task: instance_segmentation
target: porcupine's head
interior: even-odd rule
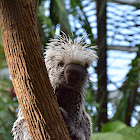
[[[58,39],[50,39],[50,43],[47,44],[45,54],[45,61],[51,84],[54,89],[61,87],[69,88],[73,89],[77,89],[81,88],[86,85],[87,80],[88,78],[88,74],[87,69],[97,57],[95,54],[95,51],[92,49],[95,47],[90,47],[84,42],[83,44],[83,40],[85,37],[84,35],[81,40],[77,42],[75,41],[73,41],[63,33],[62,35],[58,36]]]

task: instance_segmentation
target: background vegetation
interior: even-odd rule
[[[100,57],[100,60],[106,60],[107,64],[103,70],[107,70],[106,74],[107,78],[102,82],[106,82],[106,86],[107,90],[101,97],[101,102],[99,102],[98,97],[99,93],[98,88],[100,78],[97,76],[98,70],[98,63],[94,63],[92,67],[89,70],[90,74],[89,83],[87,90],[86,101],[85,105],[88,112],[92,118],[94,135],[92,137],[93,140],[113,140],[117,139],[122,140],[140,140],[140,124],[139,126],[140,118],[140,48],[140,3],[131,2],[126,3],[122,0],[120,3],[116,0],[106,2],[106,22],[102,22],[102,24],[105,24],[107,31],[105,35],[107,47],[106,56]],[[49,40],[49,38],[55,37],[61,30],[68,34],[73,38],[80,38],[84,33],[85,31],[90,35],[84,40],[92,45],[98,45],[97,40],[97,30],[96,9],[96,5],[95,1],[89,0],[39,0],[38,5],[38,12],[37,10],[39,32],[42,45],[42,49],[44,52],[45,45]],[[8,70],[4,54],[2,39],[0,34],[0,140],[8,140],[12,139],[11,132],[12,125],[16,118],[16,114],[18,103],[14,93],[14,91]],[[129,67],[125,68],[125,64],[121,69],[127,69],[127,73],[125,76],[121,76],[125,74],[119,72],[118,68],[112,69],[112,73],[115,72],[120,74],[118,76],[122,78],[120,82],[116,81],[114,82],[111,77],[109,72],[111,65],[115,64],[114,61],[110,62],[110,59],[118,59],[114,58],[118,52],[121,59],[118,63],[120,66],[123,61],[121,55],[125,56],[128,52],[126,59],[132,60],[129,64]],[[107,108],[104,108],[103,112],[107,112],[105,117],[108,119],[104,122],[101,117],[99,120],[99,114],[101,111],[102,106],[102,102],[107,103]],[[122,6],[127,8],[120,12]],[[133,60],[130,58],[131,54],[134,54]],[[129,7],[130,13],[127,10]],[[105,95],[108,98],[104,98]]]

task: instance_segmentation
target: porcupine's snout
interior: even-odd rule
[[[75,86],[79,85],[79,83],[81,80],[83,69],[84,68],[80,65],[76,64],[70,64],[66,66],[64,72],[66,83],[67,86],[72,87],[77,87]]]

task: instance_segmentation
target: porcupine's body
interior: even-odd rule
[[[78,42],[74,42],[63,33],[62,35],[57,38],[59,39],[52,39],[51,38],[50,43],[47,44],[45,60],[46,65],[50,80],[56,96],[57,97],[57,101],[61,110],[64,119],[68,128],[72,140],[89,140],[92,132],[92,128],[90,118],[88,114],[86,113],[84,105],[84,98],[86,85],[88,77],[87,67],[91,65],[92,62],[96,59],[96,55],[95,55],[93,50],[88,48],[87,49],[88,45],[84,43],[82,43],[83,39],[82,39]],[[27,128],[26,123],[23,116],[19,108],[18,118],[14,124],[12,129],[14,137],[15,140],[31,140],[30,135]]]

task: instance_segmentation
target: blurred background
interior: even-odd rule
[[[87,90],[85,106],[87,111],[91,116],[93,124],[93,131],[92,140],[140,140],[140,0],[96,0],[98,1],[90,0],[39,0],[37,12],[39,33],[42,45],[42,51],[44,51],[45,45],[49,40],[49,38],[55,38],[60,34],[60,30],[64,31],[67,34],[74,39],[79,40],[86,31],[88,35],[84,41],[92,46],[99,46],[96,50],[99,58],[89,69],[89,82],[87,86]],[[7,65],[5,57],[1,34],[0,35],[0,140],[12,140],[11,130],[13,122],[16,120],[17,114],[18,101],[17,101]]]

